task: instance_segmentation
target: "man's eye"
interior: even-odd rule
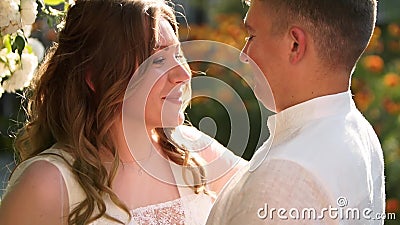
[[[160,57],[159,57],[153,60],[153,64],[162,65],[163,65],[166,59],[162,56]]]

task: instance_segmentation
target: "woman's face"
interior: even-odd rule
[[[191,77],[190,69],[181,52],[180,43],[169,22],[165,19],[161,19],[159,23],[159,37],[158,46],[153,55],[148,58],[145,65],[144,73],[140,75],[142,78],[137,86],[132,91],[133,98],[127,106],[130,112],[129,117],[136,116],[134,115],[141,112],[143,116],[143,111],[139,112],[137,110],[144,110],[145,124],[148,130],[158,127],[174,127],[183,123],[184,119],[184,112],[183,108],[184,100],[184,90],[188,87]],[[145,98],[144,107],[139,103]],[[132,110],[137,111],[132,114]]]

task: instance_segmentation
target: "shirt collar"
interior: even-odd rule
[[[353,103],[351,93],[350,91],[340,93],[331,95],[321,96],[293,106],[286,109],[268,118],[268,126],[269,130],[276,135],[289,130],[298,128],[311,121],[331,116],[345,113],[349,112]]]
[[[254,171],[263,161],[266,157],[272,145],[280,143],[290,136],[291,133],[311,121],[335,115],[345,114],[351,110],[352,105],[354,104],[350,90],[345,92],[318,97],[290,107],[276,114],[269,117],[267,122],[268,128],[270,132],[270,136],[264,144],[255,154],[251,160],[250,165],[250,172]]]

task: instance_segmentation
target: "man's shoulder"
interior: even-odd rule
[[[335,155],[339,157],[346,155],[348,157],[354,156],[355,157],[359,157],[372,151],[381,150],[380,144],[376,134],[370,124],[362,115],[358,110],[352,111],[343,115],[324,118],[317,120],[311,121],[296,131],[285,141],[275,146],[280,151],[275,151],[284,154],[288,154],[292,156],[304,156],[308,157],[308,154],[321,156],[325,155],[331,157]]]
[[[309,172],[317,179],[321,181],[335,196],[344,193],[349,196],[363,196],[369,192],[368,186],[371,181],[372,176],[378,176],[379,171],[373,174],[371,170],[382,171],[383,165],[382,152],[381,147],[371,126],[362,116],[356,112],[352,112],[342,117],[335,117],[314,121],[298,131],[294,136],[286,141],[272,147],[269,155],[269,159],[278,160],[284,160],[296,163],[296,171],[299,167]],[[370,168],[372,160],[375,168]]]

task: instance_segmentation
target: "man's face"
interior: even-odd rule
[[[248,55],[259,67],[268,81],[275,98],[277,94],[281,93],[288,76],[285,76],[285,60],[288,56],[286,50],[290,49],[290,46],[284,46],[286,45],[283,39],[284,35],[273,32],[273,21],[272,16],[269,11],[268,5],[259,0],[252,0],[249,10],[245,19],[245,23],[248,33],[248,39],[242,51],[244,53]],[[259,90],[256,86],[255,90],[257,97],[262,101],[263,90]],[[257,78],[253,79],[257,82],[262,82],[263,79]],[[245,56],[242,55],[242,60],[245,60]]]

